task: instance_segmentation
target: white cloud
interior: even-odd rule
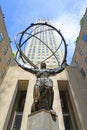
[[[83,1],[83,5],[81,7],[80,14],[83,15],[85,14],[85,11],[87,7],[87,0],[84,2]]]
[[[73,42],[74,42],[79,33],[80,28],[79,24],[79,20],[77,20],[76,16],[72,14],[65,14],[61,16],[57,19],[53,21],[54,26],[56,26],[58,30],[59,29],[60,29],[62,34],[63,34],[64,38],[65,36],[66,41]]]
[[[57,19],[53,21],[53,23],[56,28],[61,30],[61,32],[63,35],[65,39],[67,44],[69,45],[68,48],[68,58],[67,59],[69,64],[71,61],[72,57],[75,47],[75,41],[79,34],[80,28],[79,21],[81,20],[77,18],[77,16],[71,13],[66,13],[68,14],[64,14]]]
[[[53,21],[54,26],[58,28],[56,29],[60,29],[62,34],[63,34],[64,38],[65,38],[66,42],[69,46],[68,47],[68,54],[67,59],[69,64],[71,62],[75,47],[75,41],[79,34],[80,30],[80,20],[83,16],[85,13],[87,6],[87,0],[85,2],[79,1],[79,5],[78,3],[74,4],[73,11],[74,12],[63,13],[63,15],[61,15]]]
[[[75,47],[74,48],[74,43],[79,34],[80,28],[80,20],[83,16],[85,13],[85,11],[87,7],[87,0],[85,1],[80,0],[79,3],[77,1],[72,8],[73,8],[72,12],[64,13],[54,20],[53,21],[54,26],[61,30],[61,32],[63,35],[66,41],[69,45],[70,48],[74,49]]]

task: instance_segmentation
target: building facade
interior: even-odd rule
[[[80,33],[78,37],[76,46],[72,61],[72,65],[76,66],[79,71],[82,78],[87,85],[87,8],[85,14],[83,17],[81,21],[81,28]]]
[[[0,129],[3,130],[28,130],[27,128],[29,115],[31,115],[31,108],[33,101],[33,89],[36,81],[36,77],[35,75],[25,71],[20,68],[21,67],[15,66],[10,66],[0,88],[0,114],[1,112],[0,119]],[[87,113],[86,115],[87,107],[87,87],[83,80],[79,74],[77,69],[67,66],[65,70],[59,74],[55,75],[56,76],[49,77],[51,78],[53,82],[54,96],[53,108],[56,112],[58,120],[59,130],[87,130]],[[38,63],[39,56],[41,61],[46,58],[46,57],[50,52],[49,53],[48,51],[46,56],[46,52],[47,48],[41,46],[40,50],[39,48],[39,44],[36,46],[32,43],[32,46],[28,46],[26,53],[33,61],[34,63]],[[51,30],[49,34],[45,34],[41,36],[47,37],[48,44],[52,44],[50,42],[50,35],[51,33],[51,38],[55,36],[55,32],[54,34]],[[54,61],[55,59],[51,59],[50,61],[46,63],[49,67],[56,66],[56,61],[54,65]],[[59,51],[58,55],[59,57],[59,64],[62,56],[62,52]],[[54,43],[52,42],[53,48],[53,50],[56,43],[57,42]],[[42,21],[47,22],[47,20],[38,20],[42,22]],[[39,49],[43,54],[42,56],[39,52]],[[34,39],[34,43],[39,42]],[[57,41],[55,37],[54,40],[55,41]],[[35,52],[34,54],[33,52],[33,48]],[[31,57],[34,55],[34,58]],[[50,62],[51,62],[51,66],[50,66]],[[35,46],[35,50],[34,47],[34,45]]]
[[[4,16],[1,10],[1,7],[0,10],[0,84],[1,84],[6,73],[9,66],[13,64],[13,56],[11,47],[10,42],[10,41],[6,28],[4,18]]]

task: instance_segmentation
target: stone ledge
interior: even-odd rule
[[[53,121],[52,117],[49,111],[45,110],[40,110],[38,111],[33,113],[28,116],[27,129],[25,130],[59,130],[58,122],[58,118],[56,116],[56,121]]]

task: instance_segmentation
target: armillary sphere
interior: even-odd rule
[[[66,64],[67,50],[67,45],[65,40],[60,30],[59,30],[53,26],[49,24],[46,22],[44,23],[33,23],[29,26],[23,31],[17,34],[15,38],[16,47],[17,47],[16,57],[15,57],[17,62],[18,60],[22,61],[20,62],[23,63],[35,68],[35,69],[39,69],[40,67],[40,63],[42,62],[46,62],[51,58],[55,59],[56,63],[57,63],[55,68],[54,66],[54,69],[60,68]],[[45,48],[45,53],[46,51],[46,50],[50,52],[47,58],[47,55],[43,61],[41,57],[41,61],[38,62],[38,64],[35,64],[32,59],[30,59],[29,55],[33,55],[32,54],[30,54],[34,52],[30,52],[30,51],[32,47],[33,44],[33,46],[35,45],[36,47],[36,44],[40,44],[38,45],[43,47],[41,48]],[[35,53],[38,53],[38,51],[36,51],[37,47],[35,48],[34,49]],[[28,47],[31,42],[30,50],[29,51]],[[58,55],[61,53],[59,52],[62,52],[62,56]],[[28,52],[26,55],[27,50],[28,48]],[[53,39],[54,36],[57,37]],[[48,38],[48,34],[49,36],[49,41]],[[37,41],[39,42],[35,42],[35,40]],[[34,54],[33,57],[34,58],[35,58]],[[42,55],[43,57],[43,54],[39,54]],[[40,48],[37,49],[40,50]],[[53,35],[54,33],[55,35]],[[51,69],[53,69],[52,67]]]

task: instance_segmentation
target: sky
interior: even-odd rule
[[[8,1],[4,0],[0,0],[0,5],[2,9],[3,13],[5,17],[5,21],[8,34],[12,42],[11,45],[13,51],[14,51],[15,53],[16,49],[14,41],[14,38],[17,33],[22,31],[26,28],[32,23],[33,23],[39,18],[49,19],[52,21],[52,25],[61,30],[61,32],[63,35],[68,45],[68,52],[67,61],[69,65],[71,62],[75,47],[75,41],[79,34],[80,30],[80,20],[83,16],[87,7],[87,0],[78,0],[80,1],[74,0],[16,0],[14,1],[10,0]]]

